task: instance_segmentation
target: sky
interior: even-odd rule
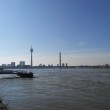
[[[62,62],[67,63],[70,65],[80,65],[82,64],[87,65],[91,65],[106,64],[106,63],[110,64],[110,8],[110,0],[0,0],[0,51],[1,49],[0,56],[0,64],[8,64],[12,62],[10,61],[15,61],[17,65],[21,61],[26,61],[26,64],[30,64],[30,51],[31,45],[34,49],[33,56],[33,61],[34,65],[45,64],[53,64],[55,65],[59,63],[59,52],[63,53],[62,54]]]

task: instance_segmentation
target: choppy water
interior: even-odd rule
[[[35,78],[31,79],[28,79],[16,78],[13,76],[7,76],[1,75],[0,78],[0,97],[2,97],[8,104],[10,110],[110,110],[110,70],[102,69],[52,69],[37,69],[33,70]]]

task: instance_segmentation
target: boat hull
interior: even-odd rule
[[[31,73],[24,73],[21,72],[17,73],[17,77],[18,76],[22,78],[33,78],[33,73],[29,72]]]

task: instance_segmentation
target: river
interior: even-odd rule
[[[34,76],[35,77],[31,79],[27,78],[23,79],[24,78],[18,78],[14,75],[0,75],[0,98],[1,96],[8,105],[9,109],[10,110],[110,110],[110,69],[33,69]]]

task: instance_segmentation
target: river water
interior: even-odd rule
[[[13,75],[0,75],[0,97],[2,97],[6,103],[8,103],[9,110],[110,110],[110,70],[108,69],[58,69],[33,69],[34,77],[33,79],[29,79],[27,78],[23,79],[21,78],[17,78]]]

